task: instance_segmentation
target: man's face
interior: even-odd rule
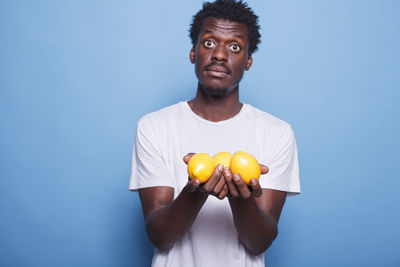
[[[196,46],[191,50],[190,55],[191,62],[195,64],[195,71],[201,86],[208,93],[212,95],[218,95],[222,96],[230,93],[237,87],[243,75],[244,70],[249,70],[253,59],[248,54],[248,34],[247,27],[243,24],[223,19],[211,18],[207,18],[204,22],[203,28],[199,35]]]

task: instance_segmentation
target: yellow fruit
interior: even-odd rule
[[[228,152],[219,152],[213,156],[214,163],[214,167],[215,167],[219,164],[223,165],[225,167],[230,167],[230,163],[232,156],[232,154]]]
[[[193,179],[198,179],[202,183],[206,182],[211,176],[214,170],[214,162],[212,158],[212,157],[205,153],[198,153],[194,155],[193,155],[191,159],[189,160],[188,165],[188,173],[190,178]]]
[[[246,183],[247,184],[249,184],[252,178],[259,179],[260,175],[261,172],[260,167],[256,159],[251,155],[247,153],[242,151],[238,151],[232,156],[231,163],[230,167],[232,174],[237,173],[239,174]]]

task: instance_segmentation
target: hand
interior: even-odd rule
[[[188,183],[186,187],[188,191],[192,192],[197,189],[202,192],[207,194],[216,196],[217,198],[222,199],[228,194],[228,187],[223,176],[223,167],[220,163],[214,170],[213,174],[211,176],[205,183],[201,184],[198,179],[189,179]],[[190,159],[195,153],[188,153],[183,159],[187,165]]]
[[[223,176],[227,185],[229,190],[229,194],[231,197],[238,198],[247,199],[251,197],[260,197],[262,193],[262,189],[260,185],[258,180],[254,178],[250,180],[250,185],[247,185],[238,173],[232,174],[229,168],[224,168],[223,172]],[[261,174],[266,174],[269,170],[267,166],[260,164]]]

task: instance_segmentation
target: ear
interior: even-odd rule
[[[193,46],[192,49],[190,51],[190,60],[193,65],[195,62],[195,49]]]
[[[250,68],[252,64],[252,57],[253,56],[249,55],[247,61],[246,62],[245,69],[247,72]]]

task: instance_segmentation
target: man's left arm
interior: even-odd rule
[[[230,192],[229,202],[231,207],[234,223],[240,240],[251,254],[258,255],[264,252],[272,244],[278,233],[278,222],[286,197],[286,192],[269,189],[262,189],[257,179],[251,179],[250,186],[246,184],[242,178],[237,174],[232,175],[229,169],[224,169],[224,176]],[[269,169],[261,165],[262,173],[267,173]]]

